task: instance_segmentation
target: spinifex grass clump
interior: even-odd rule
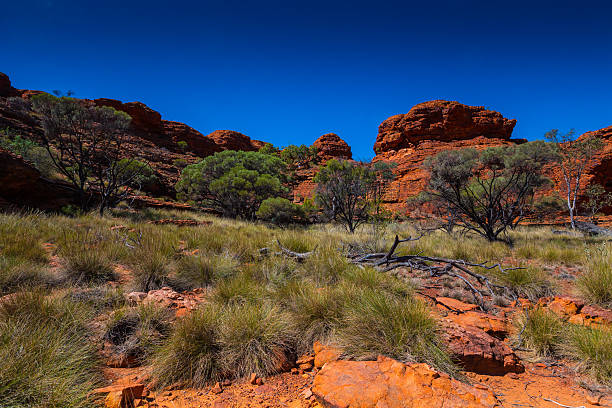
[[[91,390],[99,384],[100,376],[96,370],[98,365],[95,347],[88,337],[84,322],[90,318],[87,308],[64,299],[51,299],[40,291],[21,293],[0,303],[0,406],[7,407],[83,408],[92,406],[92,402],[88,396]]]
[[[585,298],[590,301],[604,306],[612,304],[612,247],[607,244],[602,245],[586,252],[586,271],[579,276],[578,282],[578,287]]]
[[[116,310],[112,313],[111,318],[107,325],[104,338],[112,344],[115,353],[125,358],[144,363],[154,350],[160,346],[165,338],[170,333],[170,311],[165,308],[150,304],[136,307],[127,307]]]
[[[583,369],[589,373],[598,381],[608,386],[612,386],[612,329],[608,328],[594,328],[572,325],[566,333],[567,340],[563,348],[565,354],[579,362]]]
[[[445,351],[438,332],[437,323],[424,303],[413,298],[403,298],[392,296],[385,292],[368,289],[357,289],[358,291],[346,307],[344,316],[334,336],[335,341],[341,348],[346,356],[358,359],[374,359],[380,354],[407,362],[425,362],[444,372],[456,373],[456,369]]]
[[[556,314],[546,309],[540,307],[536,307],[518,316],[515,322],[517,329],[518,336],[517,340],[525,346],[533,350],[536,354],[544,356],[550,356],[558,353],[559,347],[563,340],[563,331],[564,323]]]

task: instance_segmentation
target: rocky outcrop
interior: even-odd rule
[[[259,150],[266,143],[259,141],[250,139],[249,137],[239,132],[230,130],[216,130],[208,135],[206,137],[214,142],[219,148],[219,150],[230,150],[253,151]]]
[[[18,96],[19,94],[18,90],[12,87],[10,79],[6,74],[0,72],[0,97],[7,97]]]
[[[506,119],[500,113],[486,109],[481,106],[469,106],[457,102],[440,100],[435,100],[416,105],[406,114],[394,115],[383,122],[380,126],[374,149],[377,154],[394,150],[413,147],[423,141],[434,140],[445,142],[473,139],[481,136],[492,139],[508,140],[516,123],[514,119]]]
[[[388,358],[380,356],[377,361],[348,361],[340,360],[327,363],[315,377],[312,391],[318,402],[325,406],[343,408],[373,408],[377,407],[394,408],[405,408],[460,407],[469,408],[497,406],[497,400],[492,392],[462,383],[434,370],[426,364],[404,364]]]
[[[497,375],[503,375],[509,373],[522,373],[525,369],[519,358],[514,353],[504,342],[488,334],[483,330],[471,325],[462,326],[450,321],[445,321],[444,328],[443,338],[449,350],[455,359],[460,363],[464,370],[480,374]]]
[[[71,203],[74,198],[74,190],[66,183],[59,182],[48,180],[42,177],[39,171],[33,167],[33,165],[14,153],[4,150],[0,148],[0,207],[8,207],[13,206],[20,207],[37,208],[47,210],[58,210],[62,207]]]
[[[405,211],[404,205],[407,199],[423,191],[429,174],[423,167],[424,160],[444,150],[451,150],[469,147],[480,149],[496,146],[512,144],[523,140],[511,140],[511,134],[517,120],[504,118],[500,113],[477,106],[469,106],[456,102],[437,100],[416,105],[406,114],[394,115],[381,123],[374,148],[377,154],[373,161],[385,161],[397,163],[395,171],[397,178],[389,187],[384,199],[390,209],[400,212]]]
[[[318,156],[324,161],[332,159],[337,159],[352,160],[352,153],[349,145],[335,133],[329,133],[321,136],[311,145],[318,149]]]
[[[318,156],[322,166],[330,159],[352,160],[352,152],[350,146],[336,134],[332,133],[322,135],[311,145],[318,149]],[[312,198],[316,185],[313,181],[313,179],[318,171],[319,166],[314,166],[297,170],[296,173],[296,183],[293,187],[293,192],[294,202],[298,203],[303,202],[305,198]]]

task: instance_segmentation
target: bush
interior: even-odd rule
[[[364,360],[375,359],[380,354],[405,362],[425,362],[442,371],[452,374],[456,373],[456,369],[445,351],[440,339],[436,322],[426,305],[420,301],[413,299],[400,299],[379,291],[364,289],[358,289],[354,298],[347,306],[340,326],[335,333],[335,342],[340,346],[347,357]]]
[[[595,328],[573,325],[567,332],[567,344],[564,348],[567,355],[577,361],[582,365],[583,369],[590,373],[595,379],[608,386],[612,386],[612,330],[609,328]]]
[[[508,147],[494,147],[481,151],[470,149],[450,150],[441,152],[425,161],[425,167],[431,174],[426,194],[436,201],[441,200],[456,217],[457,224],[465,229],[481,235],[489,241],[508,240],[499,236],[505,235],[508,228],[514,228],[527,212],[535,191],[548,181],[541,174],[542,167],[555,158],[555,152],[551,145],[541,141],[537,141]]]
[[[612,304],[612,249],[605,243],[593,250],[587,250],[586,255],[586,271],[579,276],[577,283],[582,295],[589,301],[605,306]]]
[[[524,345],[533,350],[536,354],[544,356],[550,356],[558,353],[560,344],[563,340],[563,323],[557,315],[547,309],[536,307],[518,316],[515,323],[520,340]]]
[[[241,377],[254,373],[260,376],[266,376],[280,372],[290,362],[287,356],[290,352],[295,336],[294,326],[289,316],[278,308],[267,303],[246,303],[242,304],[232,304],[225,309],[219,321],[219,340],[220,350],[218,355],[220,367],[224,373],[230,373],[234,377]]]
[[[253,302],[261,299],[266,294],[263,286],[253,278],[250,274],[243,272],[231,278],[222,280],[216,286],[212,296],[213,300],[219,304],[224,305],[239,303],[244,303]]]
[[[306,216],[301,206],[293,203],[285,198],[277,197],[264,200],[257,211],[257,218],[263,221],[269,222],[280,226],[284,226],[292,224],[302,224],[306,222]]]
[[[203,387],[211,381],[221,378],[217,356],[220,348],[217,336],[217,330],[221,316],[222,308],[214,304],[207,304],[177,322],[169,339],[155,357],[153,365],[153,377],[159,386],[168,386],[179,382],[195,387]]]
[[[207,157],[198,163],[187,166],[181,173],[181,177],[176,186],[179,198],[198,202],[204,206],[209,206],[219,211],[225,216],[234,218],[238,217],[251,220],[255,218],[256,211],[265,199],[281,195],[287,191],[282,183],[286,180],[284,173],[286,167],[279,157],[258,152],[230,151],[223,151]]]
[[[88,337],[85,323],[90,317],[87,308],[64,299],[49,299],[42,292],[34,291],[20,294],[0,303],[0,406],[10,407],[81,408],[93,406],[93,402],[88,395],[90,391],[100,384],[101,376],[96,370],[98,364],[95,346]]]

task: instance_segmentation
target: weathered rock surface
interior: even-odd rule
[[[266,143],[259,141],[250,139],[249,137],[239,132],[231,130],[216,130],[208,135],[206,137],[214,142],[220,150],[230,150],[253,151],[259,150]]]
[[[435,371],[425,364],[405,364],[382,356],[376,361],[346,361],[340,360],[327,363],[315,377],[312,392],[318,401],[324,406],[342,408],[378,408],[457,407],[495,407],[497,402],[492,392],[461,383]]]
[[[12,87],[10,79],[7,75],[1,72],[0,73],[0,97],[6,97],[17,96],[19,93],[16,89]]]
[[[339,159],[352,160],[352,153],[349,145],[335,133],[329,133],[323,135],[313,142],[313,146],[317,148],[319,157],[324,161],[332,159]]]
[[[496,375],[503,375],[509,373],[522,373],[525,369],[519,358],[514,353],[504,342],[488,334],[483,330],[471,325],[462,326],[450,321],[445,321],[444,327],[443,338],[449,350],[453,356],[462,366],[467,371],[481,374]]]
[[[374,151],[378,154],[394,150],[412,147],[426,140],[435,140],[444,142],[473,139],[480,136],[491,139],[509,140],[517,120],[504,118],[500,113],[486,109],[480,106],[469,106],[457,102],[440,100],[435,100],[416,105],[406,114],[395,115],[382,122],[379,128],[378,136],[374,145]]]
[[[0,207],[17,206],[26,206],[49,210],[57,210],[73,201],[74,195],[74,190],[66,183],[53,181],[42,178],[40,173],[33,165],[14,153],[4,150],[0,148]]]

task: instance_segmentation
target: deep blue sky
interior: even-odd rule
[[[447,99],[490,108],[518,121],[513,137],[537,139],[549,128],[592,130],[612,125],[612,8],[609,1],[443,1],[274,1],[121,1],[3,0],[0,12],[0,71],[7,73],[17,88],[74,90],[80,98],[108,97],[128,101],[138,100],[161,112],[165,119],[183,121],[205,134],[217,129],[232,129],[278,145],[310,143],[323,133],[336,132],[352,146],[355,158],[370,159],[379,123],[391,115],[408,111],[414,104],[431,99]]]

